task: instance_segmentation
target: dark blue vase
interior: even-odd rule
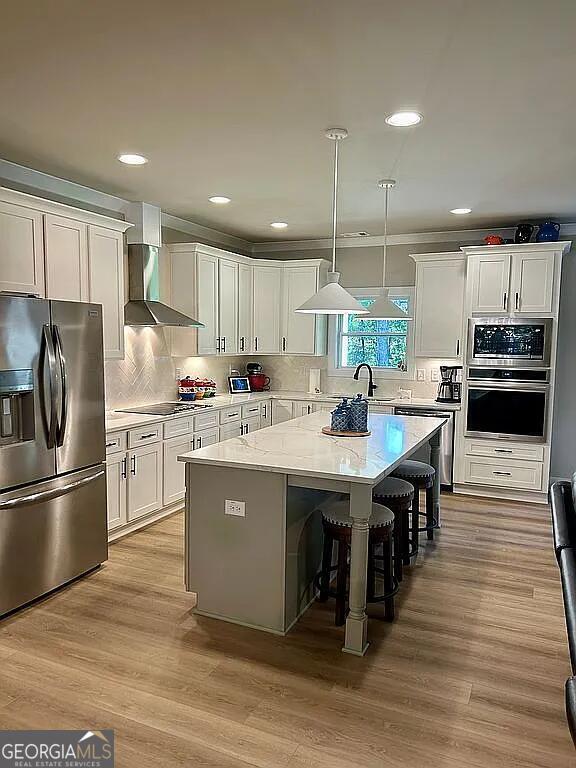
[[[559,240],[560,232],[560,224],[557,223],[550,220],[547,220],[539,226],[536,240],[539,242],[555,242]]]

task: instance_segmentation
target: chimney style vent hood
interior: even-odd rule
[[[145,203],[130,204],[128,212],[129,219],[135,222],[135,226],[127,233],[128,246],[129,300],[125,306],[125,324],[133,326],[167,326],[204,327],[203,324],[168,306],[160,301],[159,264],[159,250],[161,243],[161,212],[159,208]]]

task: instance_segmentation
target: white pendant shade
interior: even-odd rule
[[[325,133],[326,137],[334,142],[334,166],[333,189],[332,220],[332,271],[328,273],[327,284],[323,287],[308,300],[294,311],[301,313],[335,315],[366,314],[367,310],[347,291],[339,283],[340,274],[336,270],[337,205],[338,191],[338,148],[339,142],[347,137],[348,133],[346,129],[340,128],[330,128]]]
[[[339,273],[335,272],[328,272],[328,283],[296,310],[296,312],[303,313],[335,315],[354,314],[361,314],[365,315],[368,311],[347,291],[339,284]]]
[[[413,318],[398,306],[390,299],[388,290],[384,289],[381,296],[378,297],[370,307],[367,314],[362,317],[363,320],[410,320]]]

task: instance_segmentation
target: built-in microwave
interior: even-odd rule
[[[537,319],[484,317],[485,318],[471,318],[469,322],[468,345],[468,365],[473,366],[508,367],[535,367],[546,368],[550,366],[552,331],[552,318]]]

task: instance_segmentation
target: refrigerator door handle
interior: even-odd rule
[[[15,508],[32,504],[48,501],[68,493],[78,488],[86,485],[94,481],[104,475],[104,470],[100,470],[89,476],[73,482],[68,485],[55,488],[4,501],[0,501],[0,509]]]
[[[56,391],[57,381],[56,367],[57,363],[55,350],[52,336],[50,326],[45,324],[42,331],[44,344],[44,349],[48,362],[49,384],[49,417],[47,421],[47,448],[54,448],[56,441],[57,419]],[[42,396],[42,400],[45,409],[45,398]]]
[[[62,392],[61,403],[60,423],[58,427],[57,446],[62,446],[64,441],[67,423],[68,407],[68,392],[67,379],[66,360],[63,352],[63,348],[61,336],[59,328],[55,324],[54,329],[54,333],[56,344],[56,350],[60,367]]]

